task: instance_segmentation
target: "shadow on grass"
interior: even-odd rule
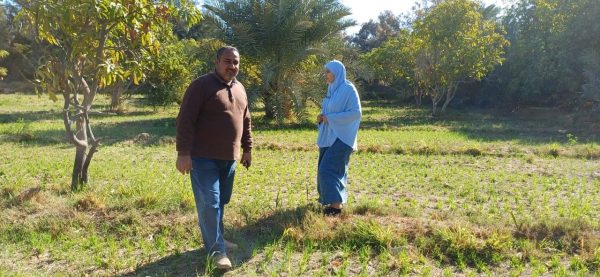
[[[40,111],[30,112],[20,112],[20,111],[0,113],[0,123],[11,123],[16,122],[20,120],[27,122],[39,121],[44,120],[57,120],[57,122],[62,122],[62,112],[58,110],[51,110]],[[151,111],[135,111],[117,115],[117,114],[111,112],[103,111],[102,114],[95,114],[89,116],[92,121],[97,121],[101,119],[115,117],[125,118],[129,117],[140,116],[155,114],[156,112]]]
[[[281,210],[255,220],[248,224],[240,228],[235,228],[229,232],[235,242],[239,244],[238,248],[234,250],[228,251],[228,255],[232,261],[234,268],[233,270],[242,266],[249,261],[256,254],[261,252],[267,246],[277,242],[283,235],[285,228],[299,225],[304,219],[308,211],[312,210],[316,210],[316,206],[301,206],[294,209]],[[183,253],[180,253],[165,257],[157,261],[142,266],[132,272],[120,276],[195,276],[199,275],[222,276],[225,272],[214,268],[210,265],[206,257],[207,253],[203,250],[194,250]]]
[[[240,246],[237,249],[228,251],[228,255],[234,266],[233,270],[242,266],[249,261],[256,254],[262,252],[266,246],[270,245],[278,241],[282,237],[286,227],[300,224],[303,220],[309,210],[316,210],[317,208],[313,206],[304,206],[293,209],[281,210],[255,220],[250,223],[239,228],[233,228],[228,236],[233,236],[233,240]],[[226,272],[213,268],[209,263],[206,257],[206,251],[202,250],[194,250],[165,257],[157,261],[143,265],[134,271],[120,276],[195,276],[200,275],[221,276]]]
[[[516,141],[524,145],[534,145],[558,142],[563,143],[569,141],[568,135],[577,137],[580,142],[600,142],[600,136],[598,132],[589,126],[580,124],[573,124],[566,115],[557,115],[553,118],[537,119],[527,119],[514,114],[492,110],[451,110],[442,115],[432,116],[428,108],[400,107],[395,109],[391,107],[386,107],[387,111],[375,110],[370,110],[363,112],[363,120],[361,124],[361,129],[389,130],[402,129],[414,130],[442,128],[462,134],[468,138],[476,141],[489,142]],[[382,113],[388,116],[383,120],[378,120],[377,115]]]
[[[135,271],[121,276],[196,276],[203,275],[208,272],[206,270],[207,260],[204,258],[205,254],[202,250],[195,250],[166,257],[154,262],[143,266]],[[219,274],[211,274],[217,276]]]
[[[552,143],[556,142],[563,143],[568,141],[567,134],[577,137],[579,142],[600,142],[600,136],[595,130],[578,128],[560,120],[524,120],[511,115],[501,114],[488,110],[468,111],[452,110],[441,116],[431,116],[429,109],[424,108],[383,106],[374,104],[365,108],[360,130],[384,130],[391,131],[434,130],[438,128],[445,128],[463,135],[470,139],[485,142],[515,141],[524,145],[532,145]],[[153,111],[136,111],[122,115],[95,115],[92,119],[92,126],[95,136],[102,139],[101,144],[106,145],[111,145],[129,141],[139,145],[152,145],[164,143],[173,143],[175,138],[175,124],[176,120],[173,116],[155,119],[133,118],[137,116],[153,115]],[[65,135],[63,129],[41,130],[32,129],[29,134],[23,134],[25,139],[18,136],[8,136],[0,137],[0,141],[16,141],[34,145],[49,145],[66,143]],[[316,135],[316,125],[308,119],[302,122],[290,123],[282,123],[257,116],[253,122],[254,131],[299,131],[314,130]],[[25,125],[40,120],[55,120],[59,125],[62,120],[60,114],[54,111],[39,111],[37,112],[17,112],[0,114],[0,123],[16,122],[20,119]],[[128,121],[110,122],[111,116],[120,120],[132,118]],[[138,137],[144,133],[149,134],[142,137]]]
[[[61,114],[57,112],[53,111],[36,111],[34,112],[18,112],[4,113],[0,113],[0,123],[12,123],[17,122],[21,120],[27,122],[37,121],[44,120],[62,120]]]
[[[130,121],[114,122],[97,122],[92,121],[92,129],[96,138],[101,138],[101,145],[112,145],[128,141],[141,145],[152,145],[165,142],[169,143],[174,142],[175,132],[175,118],[161,118],[159,119],[139,119]],[[22,129],[19,133],[11,134],[5,134],[5,136],[0,136],[0,142],[7,141],[18,142],[31,145],[42,146],[60,144],[67,144],[64,129],[39,130],[29,127],[23,127],[24,125],[31,124],[29,120],[21,123],[22,127],[15,129]],[[61,123],[58,118],[57,123]],[[141,135],[144,133],[148,135]]]
[[[165,143],[174,143],[176,131],[176,118],[172,117],[168,117],[155,119],[136,119],[127,121],[111,122],[109,117],[118,117],[120,121],[124,118],[154,114],[151,112],[136,112],[123,115],[96,115],[91,120],[91,124],[95,137],[101,139],[101,145],[112,145],[127,142],[131,142],[138,145],[153,145]],[[19,124],[15,129],[24,129],[18,133],[0,134],[0,142],[5,141],[18,142],[31,145],[42,146],[60,144],[66,144],[67,142],[62,124],[62,119],[59,114],[54,114],[50,112],[35,112],[27,113],[0,114],[0,123],[9,122]],[[283,124],[272,121],[264,121],[260,119],[253,122],[254,131],[271,130],[283,131],[290,130],[316,130],[316,125],[304,122]],[[60,125],[60,129],[40,130],[36,130],[35,126],[25,126],[40,120],[55,120]]]

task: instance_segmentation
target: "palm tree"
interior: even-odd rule
[[[266,118],[290,118],[297,96],[293,88],[297,82],[302,63],[311,55],[321,52],[320,46],[330,36],[350,26],[354,25],[354,21],[341,19],[350,14],[349,9],[335,0],[213,0],[204,5],[206,12],[206,17],[216,23],[223,32],[223,40],[240,48],[242,55],[258,62],[262,83],[259,93],[265,105]]]

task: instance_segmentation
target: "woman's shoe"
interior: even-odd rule
[[[336,216],[340,214],[341,214],[342,209],[335,208],[331,207],[326,207],[323,212],[327,216]]]

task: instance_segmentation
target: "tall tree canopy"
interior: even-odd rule
[[[12,27],[10,15],[10,12],[4,5],[0,4],[0,80],[7,76],[8,72],[5,61],[4,61],[6,57],[10,54],[11,45]],[[7,6],[10,8],[13,6]]]
[[[515,2],[507,12],[504,18],[504,22],[511,45],[507,52],[507,61],[500,72],[503,82],[504,99],[508,102],[524,105],[571,105],[585,81],[584,71],[590,65],[589,61],[598,54],[600,35],[600,26],[598,18],[600,14],[600,3],[596,0],[573,0],[569,1],[555,0],[520,0]]]
[[[2,80],[7,74],[7,69],[3,67],[0,67],[0,80]],[[8,56],[8,52],[4,50],[0,50],[0,60],[1,60],[7,56]]]
[[[171,5],[171,1],[133,0],[17,0],[21,7],[19,18],[29,24],[30,28],[47,47],[37,74],[40,89],[49,94],[52,99],[57,99],[57,95],[62,95],[64,101],[63,112],[63,120],[68,140],[77,148],[72,176],[72,189],[77,189],[88,180],[88,168],[92,158],[99,145],[99,140],[95,138],[90,123],[89,116],[92,112],[92,105],[99,88],[109,85],[118,80],[131,79],[135,84],[144,78],[143,70],[146,56],[159,51],[161,33],[173,31],[168,19],[177,18],[193,24],[199,20],[199,13],[191,2],[180,0],[178,6]]]
[[[427,93],[431,97],[433,105],[433,113],[435,114],[438,103],[445,99],[441,110],[443,111],[454,97],[458,85],[462,82],[473,80],[480,80],[484,77],[503,61],[504,47],[508,44],[497,24],[491,20],[486,20],[480,12],[480,6],[476,2],[469,0],[447,0],[433,7],[429,13],[415,22],[414,31],[418,51],[415,58],[416,70],[415,78],[425,86]]]
[[[394,15],[391,11],[387,10],[379,14],[377,21],[371,20],[361,25],[361,28],[358,33],[350,37],[349,41],[363,52],[368,52],[375,48],[379,47],[389,38],[394,36],[400,32],[401,28],[401,22],[399,17]]]
[[[433,106],[433,114],[437,112],[438,105],[443,100],[442,113],[454,97],[459,84],[465,82],[473,80],[480,80],[503,61],[502,57],[507,41],[503,36],[503,31],[492,15],[484,16],[483,12],[487,10],[481,7],[477,2],[469,0],[445,0],[417,11],[418,15],[410,28],[405,28],[381,46],[362,56],[365,61],[374,70],[377,81],[389,84],[402,80],[414,90],[418,103],[424,94],[431,98]]]
[[[9,34],[8,27],[9,26],[8,21],[6,17],[4,8],[1,4],[0,7],[0,37],[2,42],[0,42],[0,60],[1,60],[7,56],[8,56],[8,52],[3,49],[6,49],[7,45],[5,45],[8,39]],[[0,67],[0,80],[7,75],[7,69],[3,67]]]
[[[262,82],[260,95],[264,103],[267,118],[289,118],[292,114],[293,107],[303,100],[296,86],[303,81],[298,78],[303,66],[313,54],[319,53],[319,46],[330,36],[349,26],[354,25],[352,21],[341,19],[349,14],[349,9],[335,0],[227,0],[225,1],[211,1],[206,4],[207,16],[223,30],[223,41],[239,47],[243,58],[255,61],[258,65]]]

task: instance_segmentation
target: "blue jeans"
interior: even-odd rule
[[[198,216],[198,221],[206,251],[209,255],[222,254],[226,254],[225,250],[223,234],[223,221],[224,207],[230,200],[232,193],[236,165],[236,161],[220,160],[201,158],[192,158],[192,169],[190,175]]]
[[[345,203],[347,200],[347,192],[346,190],[349,159],[353,149],[337,138],[332,146],[320,148],[318,163],[317,184],[319,195],[319,202],[324,205],[336,203]]]

